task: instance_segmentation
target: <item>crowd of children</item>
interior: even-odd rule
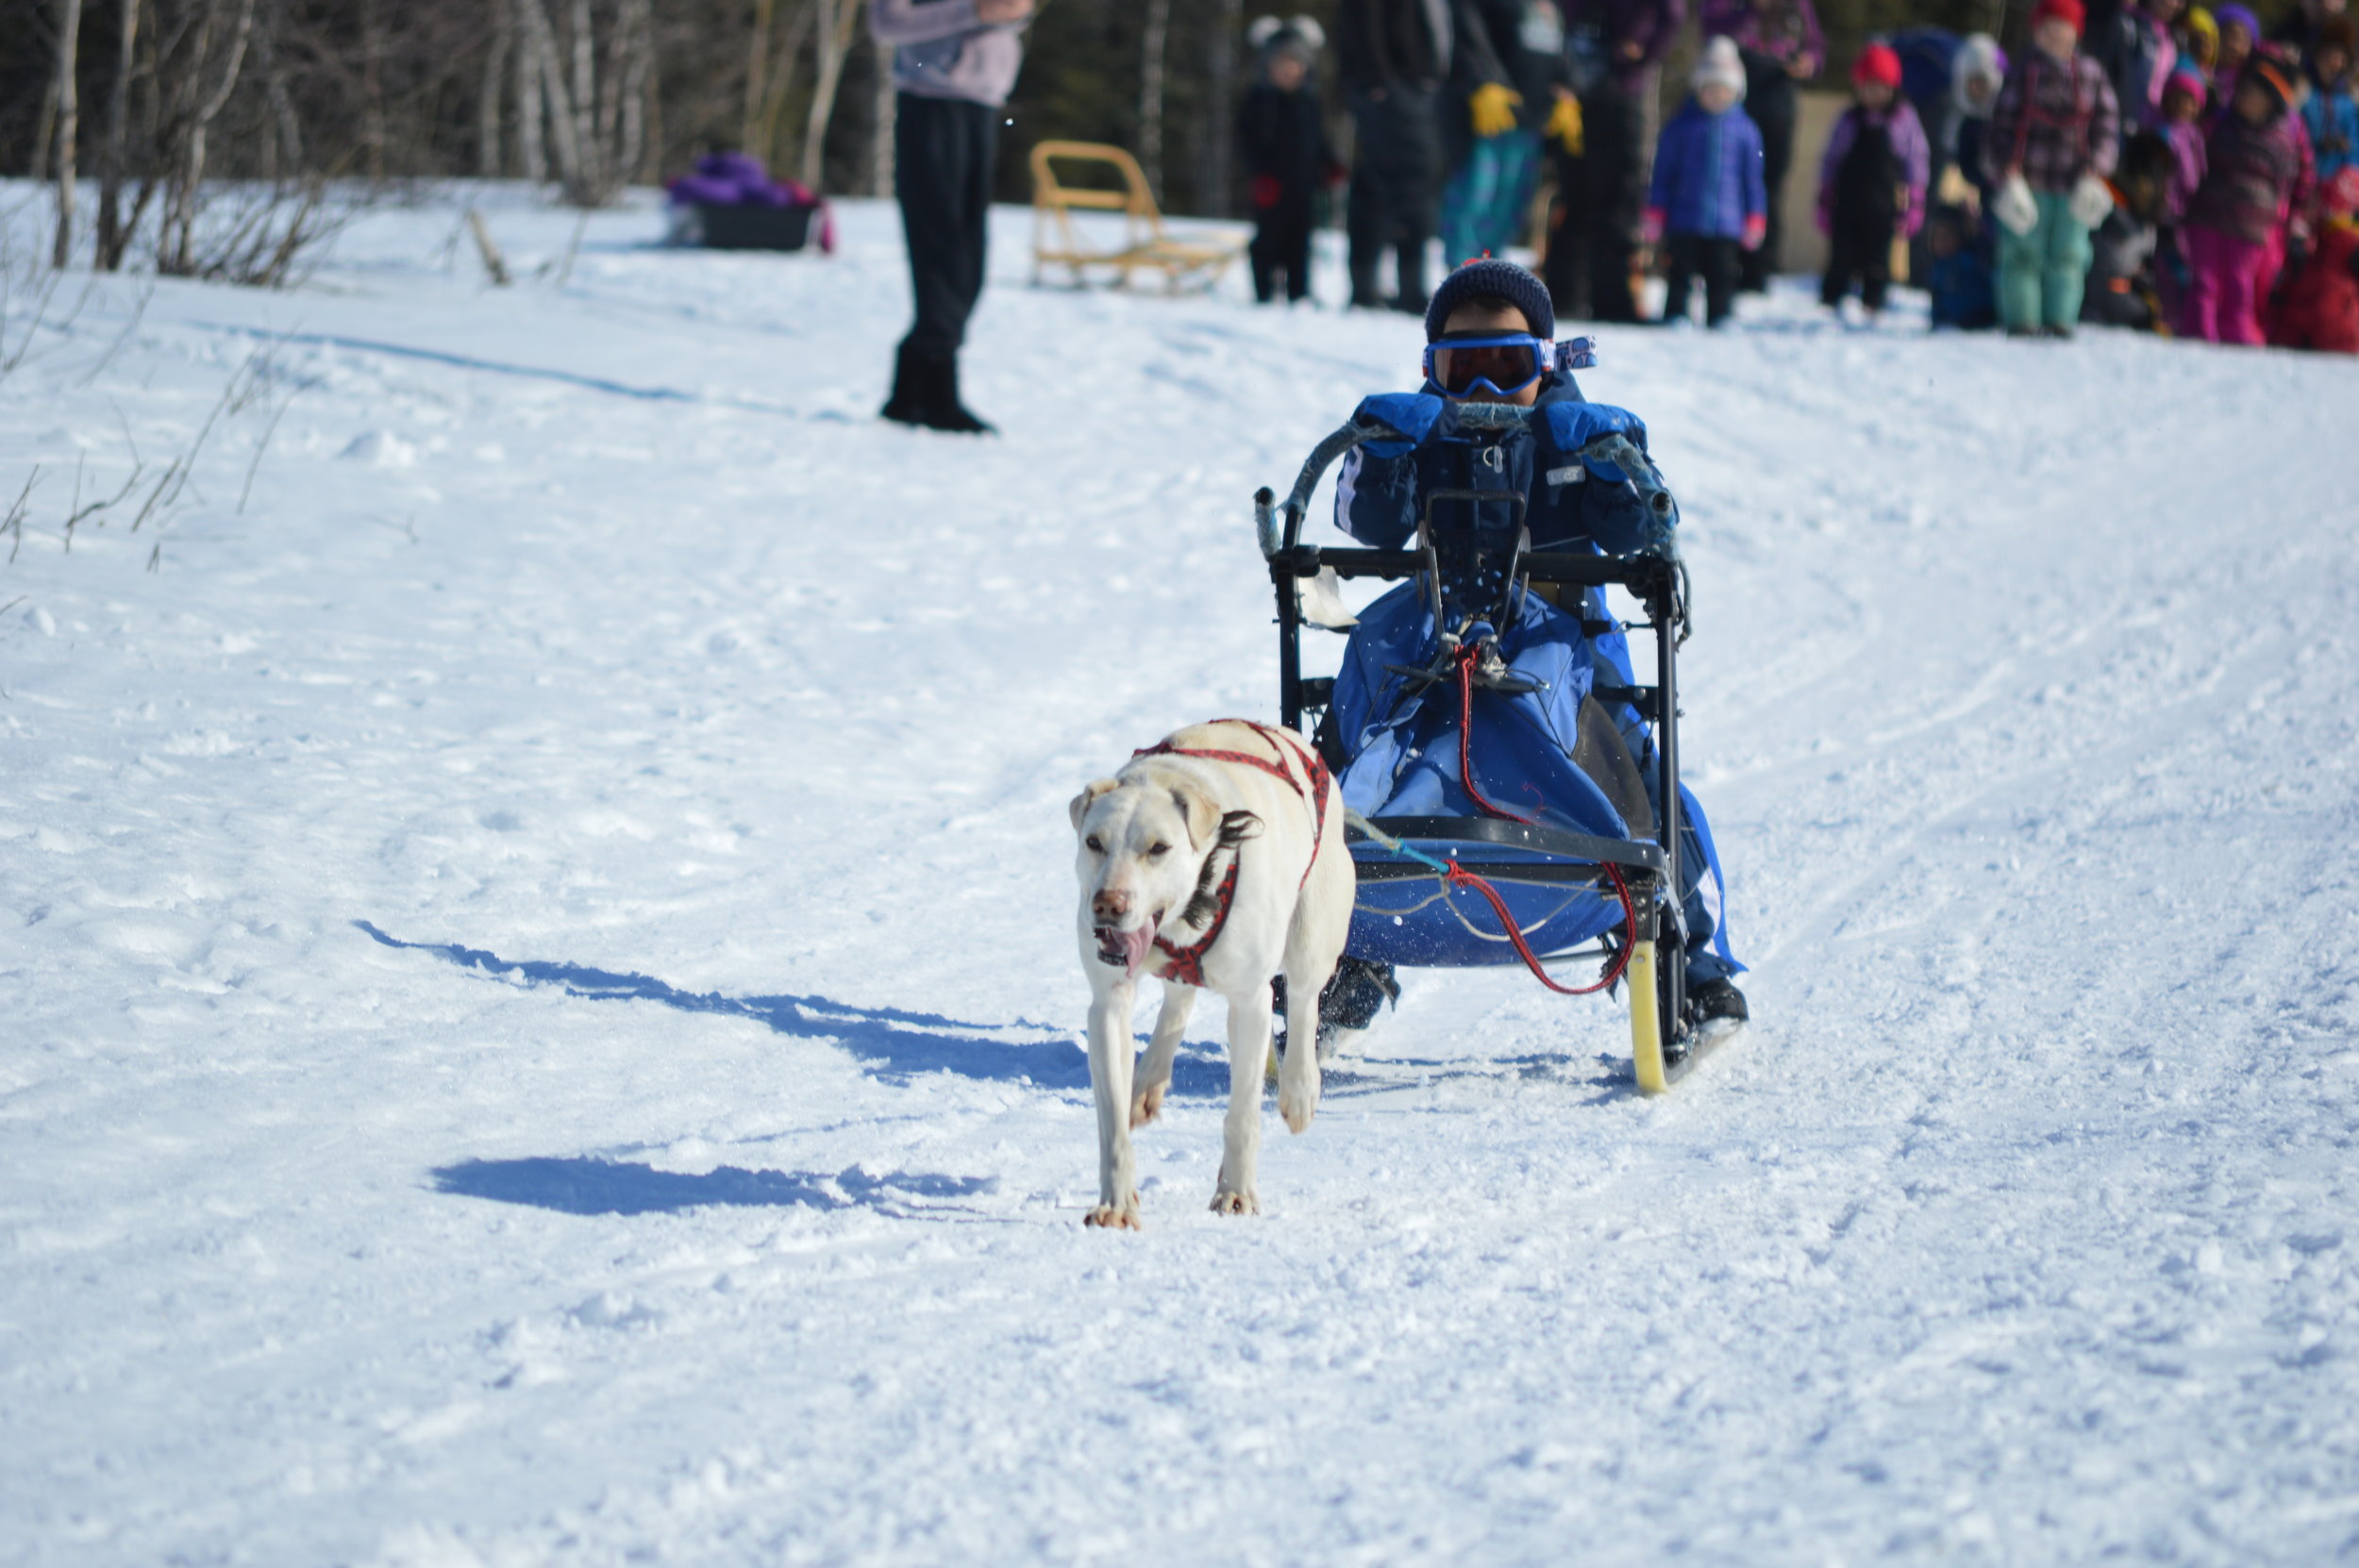
[[[1865,45],[1850,66],[1852,102],[1839,117],[1820,159],[1816,218],[1831,253],[1820,296],[1830,309],[1882,311],[1897,267],[1906,266],[1930,294],[1934,327],[2067,338],[2085,322],[2229,343],[2265,343],[2359,354],[2359,36],[2343,0],[2311,0],[2273,36],[2239,3],[2183,9],[2183,0],[2118,0],[2091,35],[2083,0],[2035,0],[2028,44],[2013,61],[1984,34],[1951,47],[1929,92],[1911,74],[1905,86],[1903,55],[1882,41]],[[1685,321],[1698,282],[1708,326],[1731,317],[1746,259],[1764,245],[1775,191],[1764,183],[1764,135],[1744,108],[1753,63],[1725,33],[1708,39],[1689,80],[1690,95],[1661,128],[1638,237],[1654,246],[1667,281],[1664,319]],[[1314,66],[1315,25],[1266,21],[1257,28],[1262,78],[1247,97],[1240,131],[1261,235],[1253,245],[1256,293],[1303,297],[1313,200],[1342,167],[1328,147]],[[1581,106],[1560,82],[1547,132],[1578,149]],[[1923,40],[1905,36],[1908,73],[1919,73]]]

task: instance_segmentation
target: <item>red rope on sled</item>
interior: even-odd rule
[[[1616,866],[1609,862],[1600,862],[1613,883],[1623,909],[1625,923],[1625,940],[1604,976],[1594,985],[1570,988],[1552,979],[1528,943],[1501,897],[1488,880],[1452,863],[1446,874],[1448,883],[1472,888],[1489,902],[1502,923],[1503,930],[1532,976],[1550,991],[1565,995],[1589,995],[1612,987],[1626,970],[1634,946],[1636,923],[1634,906],[1626,882]]]
[[[1605,975],[1595,985],[1570,988],[1552,979],[1529,945],[1502,898],[1488,880],[1451,862],[1445,875],[1451,885],[1473,888],[1492,905],[1507,936],[1532,976],[1550,991],[1566,995],[1592,994],[1614,986],[1626,970],[1635,944],[1637,925],[1633,901],[1619,869],[1610,861],[1599,862],[1610,878],[1623,909],[1625,939]],[[1531,826],[1532,819],[1499,807],[1483,796],[1474,779],[1470,757],[1472,675],[1480,648],[1469,644],[1457,650],[1457,669],[1462,706],[1459,748],[1462,784],[1474,804],[1486,814]]]

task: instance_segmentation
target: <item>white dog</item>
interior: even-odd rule
[[[1174,1058],[1199,989],[1218,992],[1228,1001],[1231,1086],[1214,1212],[1256,1212],[1261,1097],[1271,1040],[1272,977],[1288,976],[1288,1049],[1280,1074],[1278,1109],[1293,1132],[1308,1128],[1320,1093],[1316,1004],[1347,939],[1357,879],[1346,843],[1341,792],[1313,750],[1292,731],[1232,719],[1186,727],[1135,756],[1116,777],[1090,783],[1070,805],[1079,845],[1079,944],[1094,993],[1089,1017],[1089,1059],[1097,1119],[1102,1190],[1089,1226],[1134,1228],[1140,1224],[1130,1128],[1156,1117],[1168,1086]],[[1133,1090],[1130,1018],[1142,971],[1165,982],[1161,1010]]]

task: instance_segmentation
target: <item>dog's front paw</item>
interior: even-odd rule
[[[1316,1090],[1307,1088],[1297,1091],[1287,1086],[1281,1081],[1278,1103],[1280,1114],[1291,1132],[1297,1134],[1304,1132],[1312,1124],[1318,1098]]]
[[[1168,1085],[1163,1083],[1157,1083],[1142,1089],[1134,1095],[1130,1116],[1130,1126],[1135,1128],[1153,1121],[1158,1117]]]
[[[1122,1205],[1100,1205],[1094,1208],[1086,1214],[1083,1222],[1086,1227],[1136,1230],[1142,1230],[1143,1226],[1135,1199]]]
[[[1258,1195],[1251,1191],[1242,1192],[1220,1191],[1216,1193],[1211,1206],[1213,1213],[1227,1215],[1250,1215],[1259,1213]]]

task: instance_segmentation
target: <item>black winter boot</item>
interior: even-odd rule
[[[929,385],[935,397],[930,418],[926,422],[935,428],[955,433],[985,434],[995,433],[995,426],[968,410],[961,402],[958,387],[958,368],[955,357],[945,357],[932,365]]]
[[[905,341],[897,351],[894,384],[889,399],[880,410],[880,418],[915,426],[932,424],[927,416],[927,402],[923,395],[926,375],[921,359]]]

